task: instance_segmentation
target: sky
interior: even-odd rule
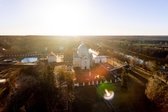
[[[168,35],[168,0],[0,0],[0,35]]]

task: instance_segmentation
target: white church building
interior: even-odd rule
[[[80,67],[82,69],[90,69],[90,68],[92,64],[92,56],[91,52],[90,54],[88,49],[87,46],[83,43],[79,45],[76,52],[74,52],[73,57],[73,67]]]
[[[86,45],[83,43],[81,43],[78,47],[76,51],[75,53],[74,51],[73,58],[73,67],[78,67],[82,69],[90,69],[94,62],[95,63],[106,63],[107,61],[107,57],[105,56],[98,56],[99,53],[91,49],[88,49]]]

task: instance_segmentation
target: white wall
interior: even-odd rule
[[[56,56],[54,56],[50,55],[49,57],[48,55],[48,61],[49,63],[56,62],[57,59]]]
[[[97,56],[94,60],[95,63],[106,63],[107,61],[107,57],[105,56]]]
[[[73,58],[73,66],[76,67],[80,67],[81,64],[80,59],[81,58]]]
[[[90,59],[82,59],[81,62],[81,69],[90,69]]]

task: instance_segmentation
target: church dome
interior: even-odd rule
[[[88,53],[88,49],[87,46],[83,43],[82,43],[78,46],[77,51],[77,53],[79,56],[83,56],[88,55],[89,51]]]

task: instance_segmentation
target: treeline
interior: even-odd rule
[[[1,36],[0,39],[0,48],[4,48],[7,50],[2,52],[7,53],[21,53],[38,52],[43,53],[47,51],[64,52],[62,51],[73,47],[74,41],[73,39],[61,37],[55,37],[45,36],[47,37],[41,36],[43,37],[35,36]]]

